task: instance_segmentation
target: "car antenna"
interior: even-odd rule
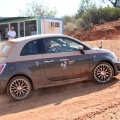
[[[101,50],[102,46],[102,42],[101,41],[101,46],[99,47]]]

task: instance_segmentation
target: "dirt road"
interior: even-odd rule
[[[60,86],[58,87],[39,90],[33,93],[33,94],[29,99],[22,101],[17,102],[15,101],[10,100],[5,94],[0,95],[0,120],[29,120],[101,120],[120,119],[120,76],[116,76],[113,81],[108,84],[103,85],[99,85],[90,81],[89,81],[82,83],[76,83],[73,85]]]
[[[18,102],[10,100],[7,96],[6,94],[0,94],[0,120],[112,120],[110,119],[116,120],[120,120],[120,75],[116,76],[118,77],[114,77],[113,81],[107,84],[101,85],[99,85],[91,81],[90,81],[62,86],[43,89],[33,92],[32,96],[28,99],[23,101],[18,101]],[[112,49],[118,56],[119,59],[120,57],[119,45],[120,41],[118,44],[116,48],[116,42],[112,41],[108,41],[110,49]],[[105,45],[108,45],[105,40],[104,47],[108,48]]]

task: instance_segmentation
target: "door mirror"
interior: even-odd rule
[[[79,45],[79,49],[81,54],[85,54],[84,49],[83,51],[83,46],[81,45]]]
[[[81,45],[79,45],[79,50],[83,50],[83,46]]]

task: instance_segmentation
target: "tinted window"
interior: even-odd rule
[[[79,45],[82,45],[83,46],[83,50],[89,50],[90,49],[89,46],[88,46],[81,42],[77,42],[71,39],[66,38],[68,39],[64,38],[62,38],[63,40],[64,41],[69,44],[69,45],[74,47],[77,48],[78,48]]]
[[[21,53],[21,55],[32,55],[39,54],[40,53],[38,48],[39,44],[39,41],[37,40],[30,42],[25,45]]]
[[[67,38],[48,38],[43,40],[45,48],[45,53],[51,53],[66,52],[79,51],[79,45],[83,45],[84,50],[88,49],[87,48],[86,46],[81,43],[78,42],[74,40]]]
[[[61,45],[56,39],[52,38],[53,39],[48,38],[46,39],[43,40],[43,41],[45,49],[45,53],[54,53],[58,52],[57,49],[57,48],[61,47]]]

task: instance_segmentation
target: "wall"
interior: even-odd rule
[[[58,34],[63,34],[63,23],[62,19],[53,18],[55,19],[51,18],[42,18],[40,19],[41,23],[41,34],[55,34],[53,33]]]

